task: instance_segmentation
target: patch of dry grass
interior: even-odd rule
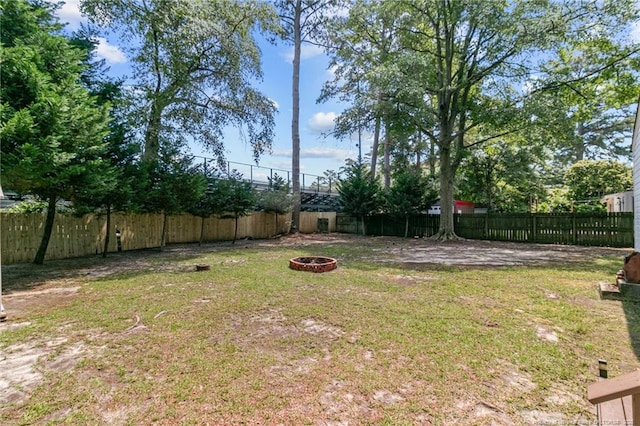
[[[415,261],[420,241],[395,239],[373,240],[356,239],[313,245],[225,245],[182,256],[161,256],[117,276],[68,278],[64,286],[81,286],[73,299],[24,314],[30,325],[0,332],[0,349],[17,354],[22,343],[37,346],[56,341],[34,365],[43,378],[33,387],[0,406],[0,424],[390,424],[496,424],[571,423],[594,420],[593,409],[585,399],[586,385],[595,380],[597,358],[608,358],[613,375],[639,367],[634,348],[638,331],[634,321],[640,312],[634,304],[598,300],[597,282],[611,280],[622,261],[617,252],[525,265],[493,267],[489,264],[462,267]],[[289,258],[310,254],[337,257],[339,269],[322,275],[287,269]],[[483,251],[492,259],[491,245],[478,247],[473,254],[476,263]],[[211,271],[193,272],[195,263],[210,263]],[[403,263],[401,245],[412,252],[411,263]],[[71,350],[77,362],[62,362]]]

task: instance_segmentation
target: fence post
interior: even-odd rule
[[[489,211],[486,212],[484,223],[484,239],[489,239]]]
[[[533,213],[532,216],[532,237],[530,241],[530,242],[534,243],[537,242],[537,213]]]
[[[577,241],[577,237],[576,220],[576,216],[575,212],[576,211],[572,212],[572,244],[575,245]]]

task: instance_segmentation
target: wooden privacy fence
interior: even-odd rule
[[[633,213],[525,214],[492,214],[454,214],[454,227],[456,234],[464,238],[519,242],[601,246],[622,247],[634,247]],[[366,218],[366,232],[370,235],[404,236],[405,232],[405,219],[386,215],[375,215]],[[409,237],[418,236],[432,236],[438,231],[440,215],[421,215],[409,216]],[[362,224],[353,217],[339,213],[336,220],[337,232],[362,233]]]
[[[45,260],[76,257],[102,253],[106,231],[106,216],[87,215],[80,217],[58,214],[56,217]],[[0,240],[3,264],[31,262],[34,258],[40,243],[45,221],[45,213],[24,214],[0,213]],[[116,230],[121,232],[122,251],[158,247],[160,243],[163,220],[162,214],[124,214],[114,213],[111,218],[111,232],[108,252],[117,251]],[[238,219],[238,238],[266,239],[278,234],[289,232],[292,214],[277,215],[277,229],[275,213],[256,212],[251,215]],[[166,235],[166,243],[192,243],[200,241],[202,218],[189,215],[168,216]],[[233,239],[235,224],[234,218],[220,218],[213,216],[204,221],[204,241],[224,241]],[[327,219],[329,232],[336,232],[336,212],[300,212],[300,232],[309,233],[318,231],[318,219]]]

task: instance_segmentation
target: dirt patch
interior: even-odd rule
[[[0,404],[7,403],[19,403],[28,397],[29,393],[39,385],[46,373],[50,371],[63,372],[73,368],[81,358],[86,349],[80,342],[63,348],[66,341],[65,337],[44,342],[36,341],[10,346],[4,349],[0,358]]]
[[[620,255],[622,259],[629,249],[584,247],[576,246],[565,246],[482,241],[474,240],[455,241],[443,243],[437,242],[426,239],[411,239],[398,241],[385,237],[387,244],[375,251],[379,253],[375,260],[381,262],[398,262],[415,265],[424,264],[434,264],[462,266],[479,266],[484,267],[493,266],[539,265],[549,263],[576,262],[584,261],[586,257],[591,258],[606,255]]]
[[[629,249],[511,243],[468,240],[441,243],[425,239],[405,239],[397,237],[366,237],[348,234],[299,234],[271,240],[242,240],[234,244],[227,242],[211,243],[200,246],[193,244],[179,244],[167,246],[164,251],[152,250],[140,250],[109,254],[106,259],[98,256],[48,261],[43,265],[19,264],[2,266],[3,282],[3,293],[5,297],[15,292],[37,289],[42,290],[52,287],[64,288],[74,286],[80,283],[114,275],[148,271],[163,272],[184,272],[195,270],[195,259],[193,267],[184,265],[176,266],[179,262],[197,258],[204,254],[241,248],[278,247],[308,247],[338,244],[373,246],[376,254],[372,261],[384,263],[392,262],[410,265],[432,264],[468,266],[498,266],[529,265],[549,263],[575,263],[601,256],[619,255],[621,259],[629,253]],[[414,277],[408,275],[398,279],[407,283],[414,281]],[[225,263],[245,263],[245,259],[229,259]]]

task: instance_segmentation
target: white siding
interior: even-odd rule
[[[639,99],[632,139],[633,167],[633,182],[634,204],[634,248],[636,251],[640,251],[640,99]]]

